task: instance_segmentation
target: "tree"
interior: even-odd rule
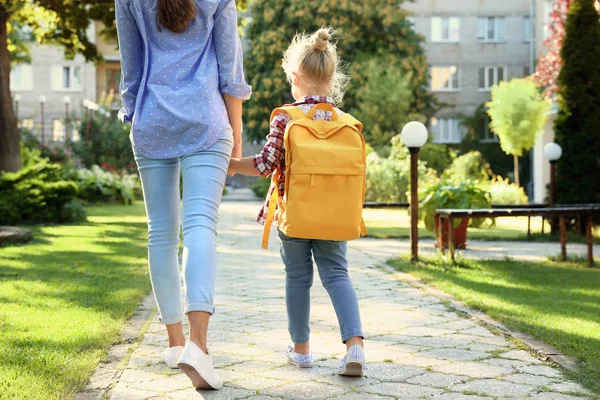
[[[366,83],[356,95],[357,108],[350,110],[353,116],[359,119],[365,127],[364,136],[365,140],[374,147],[389,145],[391,139],[398,134],[404,125],[411,120],[418,120],[425,121],[424,116],[411,112],[412,91],[410,90],[411,74],[406,74],[399,67],[392,65],[386,65],[376,57],[366,63]]]
[[[600,181],[597,176],[600,165],[600,68],[600,16],[593,4],[593,0],[573,0],[567,17],[566,30],[561,52],[563,66],[558,77],[558,97],[559,109],[555,124],[555,140],[563,148],[563,154],[557,165],[557,177],[556,182],[557,202],[562,204],[577,203],[600,203]]]
[[[324,25],[330,25],[339,31],[338,51],[343,60],[350,64],[349,71],[351,79],[343,105],[345,110],[355,110],[359,108],[359,90],[365,86],[369,76],[369,64],[375,57],[381,66],[399,68],[405,77],[410,78],[409,90],[410,96],[409,113],[427,116],[432,115],[436,104],[433,96],[428,90],[428,68],[424,51],[421,46],[422,38],[413,31],[405,10],[399,8],[404,0],[366,0],[362,1],[334,0],[319,3],[297,0],[255,0],[250,3],[252,18],[248,30],[248,36],[252,44],[250,52],[246,54],[245,68],[254,92],[252,97],[245,106],[245,130],[251,140],[260,142],[268,133],[270,111],[276,107],[293,101],[281,64],[282,55],[296,32],[312,32]],[[366,126],[367,131],[372,128]]]
[[[31,37],[41,44],[57,44],[64,48],[66,57],[71,59],[77,54],[82,54],[88,61],[101,62],[102,58],[94,44],[87,35],[87,28],[95,21],[101,21],[106,27],[100,34],[108,38],[116,38],[114,0],[0,0],[0,171],[18,171],[21,167],[19,137],[10,90],[10,71],[11,61],[20,62],[28,62],[26,40],[19,32],[19,28],[26,26],[31,33]],[[238,9],[245,10],[248,0],[237,1]]]
[[[501,148],[506,153],[514,156],[514,169],[515,183],[520,186],[518,159],[524,152],[532,148],[546,121],[551,105],[540,93],[537,86],[533,81],[526,79],[514,79],[509,82],[502,82],[492,88],[492,100],[486,104],[488,108],[488,114],[491,119],[491,126],[499,137]]]
[[[545,95],[551,97],[556,92],[557,86],[557,79],[562,67],[563,61],[560,54],[565,33],[565,27],[567,18],[567,14],[573,0],[555,0],[550,15],[550,20],[547,27],[549,34],[544,43],[547,50],[546,54],[538,60],[536,70],[533,76],[536,83],[546,89]],[[600,0],[595,0],[596,9],[600,10]]]

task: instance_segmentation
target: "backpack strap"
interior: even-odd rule
[[[278,169],[273,174],[271,180],[271,184],[272,192],[269,201],[269,205],[266,219],[263,232],[262,244],[262,248],[266,250],[268,246],[270,232],[274,218],[276,209],[279,202],[279,189],[278,187],[280,174]]]
[[[343,122],[348,125],[354,126],[359,130],[357,131],[362,132],[363,124],[351,115],[347,113],[339,117],[339,121]]]
[[[272,112],[270,120],[271,122],[275,117],[275,116],[281,113],[285,113],[290,116],[292,120],[296,120],[301,119],[307,117],[304,113],[299,107],[295,106],[289,106],[285,107],[281,107],[277,108]]]
[[[263,249],[267,249],[268,245],[270,232],[274,219],[276,209],[279,202],[279,189],[278,187],[280,174],[276,171],[272,174],[271,185],[273,189],[270,197],[268,211],[263,231],[262,246]],[[285,113],[290,116],[292,120],[297,120],[305,118],[306,116],[300,108],[296,106],[289,106],[285,107],[281,107],[273,110],[270,120],[272,121],[278,114]]]

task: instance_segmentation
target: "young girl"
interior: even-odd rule
[[[293,345],[288,348],[287,355],[289,362],[299,367],[312,367],[313,359],[309,347],[310,290],[313,280],[313,256],[317,265],[322,282],[331,299],[339,321],[342,339],[347,347],[347,354],[342,361],[339,374],[362,377],[365,366],[363,347],[363,337],[357,297],[349,277],[345,242],[291,238],[279,231],[280,249],[286,272],[286,304],[288,315],[288,327]],[[312,35],[300,34],[296,36],[284,55],[283,68],[292,87],[292,95],[296,101],[293,105],[306,113],[317,103],[328,103],[335,107],[335,102],[341,101],[348,77],[340,71],[340,60],[337,55],[335,44],[330,41],[333,32],[331,28],[322,28]],[[285,150],[283,146],[284,133],[291,117],[284,113],[279,113],[273,118],[266,144],[259,155],[242,159],[232,158],[228,172],[267,177],[277,170],[279,174],[278,188],[280,199],[284,195],[285,181]],[[314,120],[331,120],[332,112],[324,110],[317,110]],[[268,208],[269,195],[256,221],[264,225]],[[335,108],[337,115],[343,115],[342,111]]]

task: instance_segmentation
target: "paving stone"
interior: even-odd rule
[[[527,352],[523,350],[512,350],[504,353],[500,356],[503,358],[518,360],[526,362],[530,364],[542,364],[542,362],[538,359]]]
[[[515,383],[524,384],[540,387],[545,386],[552,384],[556,382],[554,379],[547,378],[542,376],[538,376],[529,374],[522,374],[519,373],[515,374],[509,375],[502,378],[503,380]]]
[[[335,397],[335,400],[364,400],[366,399],[365,394],[361,393],[350,393],[337,397]],[[394,398],[386,396],[382,396],[371,394],[369,394],[368,397],[369,400],[394,400]]]
[[[440,359],[456,361],[472,361],[478,359],[490,358],[490,354],[482,352],[473,351],[461,349],[445,348],[441,348],[421,353],[423,356],[439,358]]]
[[[476,380],[453,386],[450,390],[461,392],[468,391],[489,396],[509,396],[513,397],[529,395],[535,388],[534,386],[518,384],[492,379],[486,379],[484,380]]]
[[[158,395],[159,393],[142,390],[134,389],[123,386],[119,386],[112,391],[109,398],[111,400],[144,400]]]
[[[445,394],[437,395],[433,396],[432,399],[439,400],[493,400],[493,398],[491,397],[484,397],[473,395],[468,395],[460,393],[443,393]]]
[[[534,365],[532,366],[526,366],[518,368],[519,371],[523,373],[537,375],[544,376],[552,378],[559,378],[563,375],[557,370],[547,366],[539,365]]]
[[[541,392],[543,393],[536,394],[531,396],[530,399],[537,400],[583,400],[583,398],[578,396],[567,395],[559,393],[551,392]]]
[[[452,375],[448,374],[434,373],[427,373],[407,380],[407,383],[432,387],[442,388],[449,387],[456,384],[462,383],[470,379],[469,377],[465,376]]]
[[[350,390],[345,388],[324,384],[317,382],[303,382],[301,383],[296,383],[269,389],[264,391],[265,394],[282,397],[286,399],[308,400],[317,399],[328,399],[336,395],[343,394]]]
[[[409,398],[420,398],[424,396],[430,396],[443,393],[441,390],[422,386],[390,382],[381,383],[367,386],[361,388],[361,392],[372,393],[382,395],[390,395],[396,397],[401,397],[402,399]]]
[[[415,376],[426,373],[425,369],[412,366],[399,365],[390,363],[370,363],[366,372],[366,375],[370,378],[382,381],[391,381],[400,382]]]
[[[514,368],[510,368],[499,366],[488,365],[482,362],[455,362],[453,363],[434,367],[433,369],[438,372],[468,376],[472,378],[494,378],[503,375],[515,372]]]
[[[257,393],[254,391],[248,390],[226,386],[221,389],[216,391],[212,390],[204,390],[197,392],[202,395],[198,399],[207,400],[236,400],[247,397]]]
[[[592,394],[589,391],[580,385],[576,383],[572,382],[558,382],[560,383],[555,383],[548,386],[552,391],[573,394],[580,394],[588,396]]]

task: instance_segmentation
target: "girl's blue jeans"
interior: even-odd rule
[[[184,313],[195,311],[214,312],[213,302],[216,276],[216,244],[218,212],[233,144],[232,136],[228,136],[219,140],[208,149],[180,157],[165,159],[152,159],[144,157],[133,149],[141,178],[148,223],[148,252],[150,277],[160,316],[161,323],[172,324],[182,321]],[[182,258],[185,292],[185,307],[182,311],[181,296],[181,282],[178,258],[178,249],[180,241],[180,227],[183,234],[184,249]],[[180,173],[183,179],[183,199],[180,194]]]
[[[320,278],[332,301],[338,319],[343,343],[351,337],[363,336],[357,297],[348,273],[348,265],[346,256],[347,242],[291,238],[278,231],[280,242],[280,252],[285,265],[286,277],[286,304],[288,316],[288,328],[293,344],[304,344],[309,342],[310,330],[309,324],[310,312],[310,291],[313,281],[313,256],[317,266]]]

